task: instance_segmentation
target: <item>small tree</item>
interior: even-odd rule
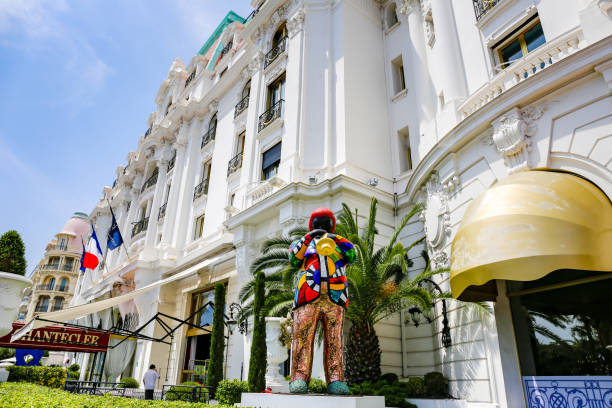
[[[225,299],[226,292],[224,284],[218,283],[215,288],[213,323],[212,335],[210,349],[210,359],[207,377],[207,384],[210,388],[211,397],[214,398],[218,384],[223,378],[224,348],[224,321]]]
[[[265,374],[267,362],[266,332],[265,327],[265,316],[263,312],[263,308],[265,300],[265,274],[261,271],[256,274],[254,292],[253,313],[254,325],[251,349],[248,378],[249,388],[249,392],[262,392],[265,388]]]
[[[3,234],[0,238],[0,272],[7,272],[24,276],[26,271],[25,248],[24,244],[17,231],[11,230]]]

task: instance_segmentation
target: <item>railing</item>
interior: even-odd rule
[[[144,183],[141,189],[141,193],[148,189],[156,184],[158,177],[158,169],[156,168],[153,173]]]
[[[67,292],[68,290],[68,286],[63,286],[65,287],[60,286],[55,289],[55,290],[61,292]]]
[[[102,395],[109,394],[115,396],[125,396],[125,388],[123,388],[122,383],[116,383],[96,381],[77,381],[67,380],[64,386],[64,390],[72,393],[94,395]]]
[[[221,54],[220,58],[221,58],[228,53],[232,49],[233,45],[233,40],[230,40],[224,47],[221,52]]]
[[[73,271],[74,267],[74,264],[63,264],[61,268],[61,270],[70,272]]]
[[[555,407],[609,407],[612,393],[612,377],[608,376],[538,376],[530,377],[524,376],[523,381],[528,408]]]
[[[165,216],[167,206],[167,202],[160,206],[158,216],[158,221],[161,221]]]
[[[152,127],[149,127],[146,131],[144,135],[145,138],[150,135],[151,131],[152,131]]]
[[[49,250],[64,251],[68,250],[67,249],[67,245],[64,245],[58,244],[56,245],[51,245],[49,248]]]
[[[38,313],[43,313],[47,312],[48,306],[48,305],[44,306],[38,306],[35,308],[35,312]]]
[[[196,403],[209,403],[209,393],[207,387],[203,386],[174,385],[164,385],[162,391],[162,399],[167,400],[175,400]]]
[[[497,74],[486,84],[467,98],[467,100],[458,108],[464,118],[470,115],[483,106],[496,98],[513,87],[557,62],[565,58],[579,50],[581,46],[580,41],[581,30],[577,29],[570,32],[539,47],[521,58],[516,60],[510,65]]]
[[[185,84],[185,86],[186,88],[195,77],[196,75],[196,71],[195,68],[187,78]]]
[[[238,117],[241,113],[247,109],[249,105],[249,99],[250,95],[246,95],[241,101],[236,104],[235,109],[234,118]]]
[[[54,270],[58,270],[59,268],[59,263],[57,264],[47,264],[42,267],[42,269]]]
[[[53,290],[54,284],[38,284],[40,285],[36,285],[36,290],[40,290],[51,291]]]
[[[216,127],[214,127],[210,129],[203,135],[201,144],[201,148],[204,148],[210,141],[215,140],[216,131]]]
[[[272,107],[265,112],[259,116],[258,128],[258,132],[260,132],[277,118],[281,117],[284,100],[281,99],[275,103]]]
[[[285,51],[286,47],[287,37],[282,37],[276,45],[270,50],[265,54],[264,63],[264,69],[270,65],[279,56]]]
[[[240,153],[229,160],[228,164],[227,175],[228,176],[233,173],[240,168],[241,168],[243,157],[243,153]]]
[[[167,170],[168,172],[174,168],[176,160],[176,153],[175,153],[168,163]]]
[[[472,0],[477,22],[490,10],[497,4],[502,0]]]
[[[193,201],[194,201],[203,195],[207,194],[208,190],[208,179],[201,181],[194,189]]]
[[[132,234],[131,236],[133,237],[140,233],[148,228],[148,225],[149,217],[145,218],[140,221],[134,223],[133,226],[132,230]]]

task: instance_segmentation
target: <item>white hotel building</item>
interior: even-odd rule
[[[134,299],[142,323],[159,311],[184,319],[207,299],[217,281],[227,283],[227,303],[236,302],[240,286],[251,279],[249,266],[263,240],[305,224],[312,209],[324,205],[338,212],[343,202],[365,214],[372,196],[379,200],[379,233],[386,236],[414,203],[424,203],[425,211],[401,236],[406,244],[424,236],[427,250],[436,267],[450,266],[452,271],[439,279],[440,285],[462,299],[492,301],[493,315],[484,317],[454,301],[448,304],[452,346],[440,346],[441,318],[415,328],[405,311],[376,326],[382,349],[382,373],[393,372],[404,378],[439,370],[449,379],[451,394],[474,405],[507,407],[546,406],[552,401],[574,401],[580,391],[609,405],[612,395],[610,343],[610,288],[612,219],[612,1],[608,0],[251,0],[255,12],[246,20],[231,11],[188,64],[175,59],[155,98],[156,110],[146,120],[148,129],[116,173],[118,178],[89,216],[101,235],[110,227],[109,199],[117,216],[129,256],[121,249],[109,252],[106,271],[86,274],[74,302],[91,302],[109,296],[116,281],[139,287],[190,269],[193,274]],[[150,363],[156,364],[168,384],[191,378],[198,361],[208,359],[209,335],[183,326],[175,335],[171,345],[139,341],[118,371],[140,379]],[[571,329],[587,322],[599,345],[593,355],[600,365],[551,364],[550,355],[577,356],[578,342]],[[249,340],[236,330],[228,338],[226,378],[247,378]],[[534,333],[533,327],[550,327],[571,351],[565,354],[550,338]],[[566,329],[551,328],[547,315],[566,318]],[[414,270],[424,267],[420,247],[413,250]],[[599,375],[597,384],[583,381],[585,375]],[[158,324],[147,333],[164,333]],[[534,377],[541,389],[533,391]]]

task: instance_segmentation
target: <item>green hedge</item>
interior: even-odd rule
[[[20,408],[24,407],[33,408],[79,408],[83,407],[90,408],[156,408],[160,407],[169,408],[208,408],[212,406],[201,403],[192,403],[177,401],[152,401],[140,400],[122,397],[104,396],[95,396],[80,394],[73,394],[60,390],[52,389],[34,384],[20,383],[2,383],[0,386],[0,407],[5,408]],[[219,408],[223,406],[218,405],[214,408]]]
[[[14,366],[5,367],[9,372],[8,382],[28,382],[54,388],[63,388],[65,382],[67,377],[67,373],[65,369],[60,367],[34,366],[28,367]]]
[[[241,394],[244,392],[248,392],[248,382],[236,380],[238,379],[233,380],[224,380],[220,381],[218,385],[216,397],[219,403],[222,404],[232,405],[241,402]]]
[[[122,383],[122,387],[124,388],[128,388],[132,389],[139,388],[139,383],[136,379],[129,377],[125,377],[127,378],[122,378],[120,382]]]
[[[174,401],[176,400],[187,401],[191,401],[192,395],[192,387],[180,387],[183,386],[198,386],[202,387],[203,385],[199,383],[191,381],[186,381],[188,382],[183,382],[179,385],[172,386],[166,394],[166,400]],[[204,389],[205,397],[208,401],[209,393],[208,389]],[[196,397],[200,397],[201,394],[197,394]]]

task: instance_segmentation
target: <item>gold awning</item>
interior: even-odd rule
[[[468,207],[452,243],[450,284],[453,297],[466,301],[495,300],[495,280],[533,281],[559,269],[574,269],[594,271],[612,271],[612,205],[604,193],[591,183],[579,177],[565,173],[545,171],[527,171],[512,175],[493,186],[474,200]]]

